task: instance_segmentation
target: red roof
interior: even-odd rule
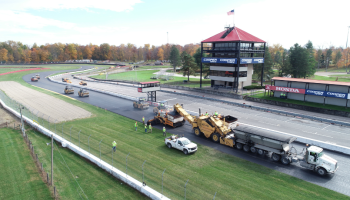
[[[310,79],[294,78],[279,77],[275,77],[271,79],[275,81],[283,81],[300,82],[307,83],[322,84],[333,85],[346,86],[350,86],[350,82],[346,82],[332,81],[328,81],[316,80]]]
[[[157,83],[161,83],[158,81],[154,81],[152,82],[140,82],[140,84],[146,84]]]
[[[234,27],[234,29],[224,38],[220,38],[225,34],[226,30],[219,33],[207,39],[202,41],[202,43],[217,42],[225,42],[234,41],[253,42],[264,43],[266,42],[262,40],[240,29],[236,27]]]

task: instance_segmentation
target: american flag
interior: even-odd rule
[[[228,15],[234,15],[234,10],[230,10],[232,11],[227,12]]]

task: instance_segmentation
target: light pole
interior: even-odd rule
[[[348,67],[347,63],[348,59],[348,51],[347,51],[346,58],[346,64],[345,62],[346,68],[346,72],[348,72]],[[348,32],[347,36],[346,49],[347,50],[347,49],[348,39],[350,26],[348,26]],[[349,71],[350,73],[350,70]]]

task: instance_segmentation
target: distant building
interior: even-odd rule
[[[226,30],[219,33],[201,42],[201,47],[202,53],[210,53],[212,57],[202,57],[202,63],[208,63],[210,64],[210,69],[209,76],[211,80],[211,86],[217,86],[229,88],[236,90],[245,86],[251,85],[253,72],[253,64],[264,63],[264,57],[266,42],[236,27],[227,27]],[[202,77],[202,64],[201,65],[201,72],[200,76]]]

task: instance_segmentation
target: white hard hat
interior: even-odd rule
[[[115,141],[114,140],[114,142],[115,142]]]

